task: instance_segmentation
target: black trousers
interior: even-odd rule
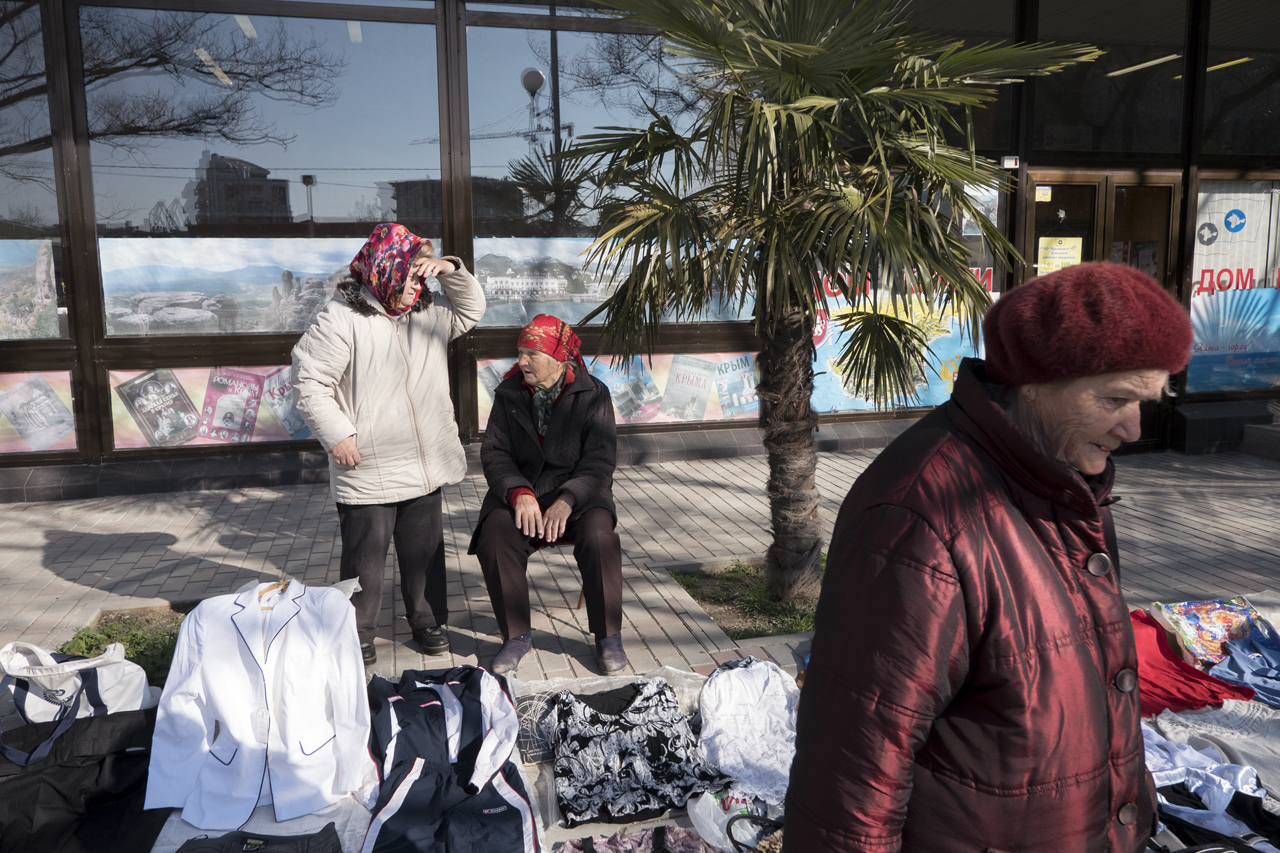
[[[500,507],[488,513],[482,524],[476,552],[480,563],[493,609],[504,640],[529,632],[531,619],[527,568],[528,558],[539,546],[540,541],[525,536],[515,524],[514,510],[509,507]],[[560,543],[572,542],[574,555],[582,581],[590,631],[599,639],[621,631],[622,611],[622,583],[620,538],[614,529],[611,514],[603,508],[592,508],[568,522]]]
[[[393,539],[396,546],[402,592],[409,624],[412,629],[427,629],[447,623],[448,611],[441,503],[441,491],[437,490],[421,497],[396,503],[363,505],[337,504],[342,542],[340,579],[359,578],[361,590],[352,597],[360,643],[371,643],[375,637],[381,609],[384,568],[389,547]]]

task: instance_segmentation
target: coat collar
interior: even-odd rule
[[[273,642],[285,625],[297,615],[301,608],[298,602],[306,593],[306,587],[296,580],[290,580],[287,587],[277,600],[272,610],[264,611],[258,606],[258,594],[267,584],[260,584],[237,595],[233,603],[240,609],[232,614],[231,618],[244,642],[261,668],[266,669],[267,657]],[[265,644],[263,626],[264,619],[267,624]]]
[[[377,316],[388,316],[382,305],[370,295],[365,287],[348,274],[337,284],[333,298],[344,303],[359,315],[368,317]],[[424,310],[432,304],[431,290],[425,290],[407,313],[410,315]]]
[[[1108,504],[1114,476],[1114,463],[1109,457],[1104,472],[1098,475],[1084,475],[1059,460],[1048,457],[991,396],[985,387],[986,373],[982,359],[965,358],[960,365],[951,399],[944,410],[953,423],[987,452],[1003,470],[1034,494],[1089,517],[1098,516],[1099,506]]]

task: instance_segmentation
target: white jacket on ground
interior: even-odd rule
[[[475,327],[487,306],[481,286],[456,258],[449,258],[459,269],[438,277],[445,293],[424,294],[408,313],[392,319],[354,278],[341,285],[292,351],[296,407],[326,451],[353,434],[362,462],[353,468],[338,467],[330,455],[330,486],[338,504],[379,504],[410,500],[463,479],[467,467],[450,396],[447,363],[447,343]]]
[[[288,820],[320,810],[365,787],[375,769],[367,753],[370,719],[354,610],[342,591],[289,582],[287,587],[259,596],[270,584],[204,601],[182,623],[170,673],[159,705],[150,761],[145,808],[181,807],[183,820],[203,830],[233,830],[245,823],[257,803],[270,793],[277,821]]]

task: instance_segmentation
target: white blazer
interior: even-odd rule
[[[259,594],[267,583],[236,595],[217,596],[201,603],[182,624],[170,673],[160,701],[151,755],[145,808],[181,807],[183,820],[201,829],[232,830],[244,824],[263,795],[271,793],[276,819],[282,821],[316,812],[359,790],[372,767],[367,751],[370,719],[353,606],[338,589],[309,587],[290,580],[287,588],[260,603]],[[262,610],[261,603],[273,603],[273,609]]]

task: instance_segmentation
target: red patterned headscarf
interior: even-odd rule
[[[403,226],[395,223],[383,223],[378,225],[349,266],[352,276],[363,285],[392,318],[398,316],[413,308],[399,306],[400,299],[412,261],[424,245],[430,247],[430,241],[423,240],[410,232]],[[420,289],[415,300],[426,290]]]
[[[561,362],[573,359],[586,368],[580,352],[580,340],[569,324],[549,314],[538,314],[522,329],[517,340],[517,348],[525,348],[544,353]],[[507,372],[506,376],[514,375],[518,368],[517,364]]]

